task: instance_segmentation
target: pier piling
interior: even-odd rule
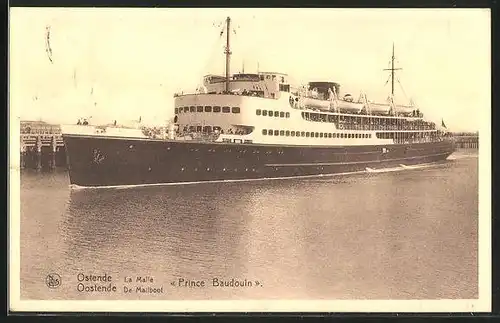
[[[20,164],[20,168],[23,169],[26,167],[26,147],[23,142],[22,144],[21,142],[21,149]]]
[[[50,165],[51,170],[54,170],[56,167],[56,162],[57,144],[56,137],[54,136],[52,136],[51,141],[52,146],[51,157],[52,157]]]
[[[41,137],[39,136],[37,136],[36,143],[36,170],[39,171],[42,169],[42,144]]]

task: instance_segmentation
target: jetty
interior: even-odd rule
[[[455,132],[451,134],[453,135],[452,136],[455,140],[456,147],[459,149],[478,149],[479,147],[479,136],[478,132]]]
[[[62,138],[60,126],[51,124],[41,121],[21,121],[20,134],[20,163],[21,169],[30,168],[38,170],[47,169],[53,170],[57,167],[67,167],[64,145]]]

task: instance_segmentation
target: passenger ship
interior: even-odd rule
[[[417,108],[394,104],[394,46],[390,71],[392,79],[391,100],[386,104],[371,103],[363,94],[356,102],[350,94],[341,95],[339,82],[312,82],[293,90],[286,74],[270,72],[244,73],[230,74],[230,20],[228,16],[223,30],[226,34],[225,61],[225,76],[209,75],[204,77],[204,89],[190,94],[175,94],[175,122],[159,135],[153,135],[145,129],[119,129],[115,127],[63,126],[62,130],[68,161],[70,181],[74,186],[93,187],[135,185],[157,185],[173,183],[191,183],[211,181],[244,180],[318,176],[437,162],[445,160],[454,150],[454,143],[445,130],[436,128],[435,123],[426,120]]]

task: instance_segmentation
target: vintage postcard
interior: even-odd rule
[[[226,9],[26,8],[10,8],[9,103],[9,302],[11,311],[234,312],[490,312],[491,308],[490,83],[490,13],[488,9],[453,10],[399,9]]]

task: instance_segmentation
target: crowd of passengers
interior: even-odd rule
[[[339,128],[351,130],[435,130],[435,123],[429,122],[419,119],[410,121],[405,119],[394,119],[372,118],[359,117],[341,116],[312,113],[303,113],[303,119],[316,122],[325,122],[336,123],[339,127]]]
[[[209,135],[229,134],[242,135],[246,135],[250,133],[250,129],[237,129],[229,128],[225,131],[221,127],[213,126],[215,127],[206,126],[202,128],[199,125],[198,127],[192,126],[189,127],[185,125],[181,132],[179,128],[177,131],[177,136],[193,135],[198,136]]]
[[[434,142],[441,141],[445,138],[441,134],[434,132],[419,134],[403,133],[385,133],[387,134],[381,133],[377,134],[377,137],[383,139],[393,139],[396,144],[422,143],[425,142]]]

